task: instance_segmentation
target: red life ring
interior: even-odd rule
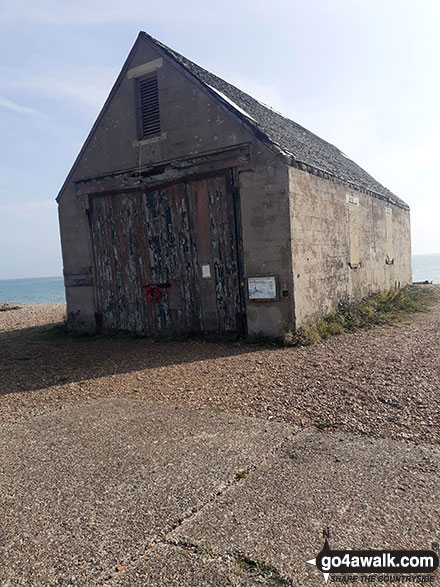
[[[162,298],[162,292],[160,287],[156,285],[150,285],[145,288],[144,292],[144,296],[147,301],[153,303],[159,303]]]

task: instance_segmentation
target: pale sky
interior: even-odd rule
[[[413,253],[440,253],[440,202],[437,175],[440,138],[440,0],[222,0],[218,2],[161,0],[0,0],[0,279],[60,275],[62,271],[55,198],[104,101],[140,29],[144,31],[331,142],[411,206]]]

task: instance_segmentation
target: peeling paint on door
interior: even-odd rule
[[[237,316],[242,314],[235,209],[232,192],[229,188],[228,174],[171,184],[145,193],[135,192],[94,196],[90,217],[95,265],[95,292],[98,311],[104,328],[128,330],[148,334],[198,333],[206,331],[235,332],[239,327]],[[154,304],[145,299],[144,290],[150,285],[160,286],[162,293],[161,300]],[[211,268],[211,278],[203,277],[203,267],[207,265]]]

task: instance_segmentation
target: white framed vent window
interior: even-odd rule
[[[127,75],[127,79],[134,79],[136,85],[139,127],[139,140],[133,142],[133,146],[136,146],[158,141],[166,138],[166,133],[162,132],[161,123],[158,69],[162,67],[163,63],[161,58],[145,63],[128,70]]]
[[[140,118],[141,136],[143,140],[158,136],[161,134],[161,128],[158,85],[157,73],[155,73],[138,81],[139,89]]]

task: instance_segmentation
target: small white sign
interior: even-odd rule
[[[202,277],[205,278],[210,278],[211,276],[211,274],[210,265],[202,265]]]
[[[346,202],[349,203],[357,205],[359,205],[359,198],[347,193],[346,196]]]
[[[258,300],[256,299],[268,300],[277,299],[276,280],[275,276],[268,276],[266,277],[248,277],[248,295],[250,300]]]

